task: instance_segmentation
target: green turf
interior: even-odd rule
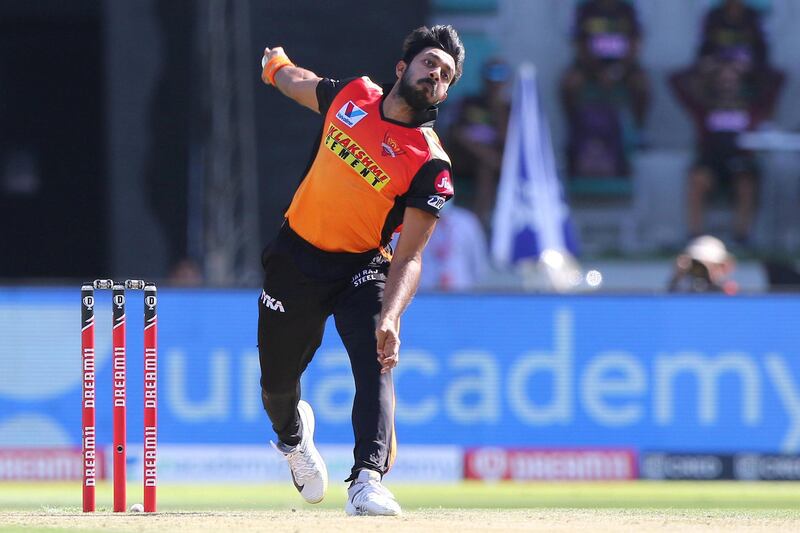
[[[800,511],[800,483],[692,482],[656,482],[639,481],[606,483],[507,483],[487,484],[470,482],[453,485],[420,485],[388,484],[406,510],[425,508],[617,508],[640,509],[652,508],[695,509],[748,509]],[[303,503],[291,484],[281,485],[166,485],[159,487],[158,498],[160,511],[187,510],[259,510],[313,507]],[[73,483],[0,483],[0,511],[61,510],[80,510],[80,485]],[[313,508],[341,509],[345,500],[344,484],[332,484],[325,501]],[[105,484],[97,488],[97,502],[99,511],[111,507],[111,487]],[[141,501],[141,485],[130,484],[128,491],[128,506]]]

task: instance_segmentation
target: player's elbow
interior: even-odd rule
[[[392,258],[391,264],[394,267],[405,270],[412,270],[419,271],[422,267],[422,253],[418,251],[414,251],[407,254],[399,255],[395,254]]]
[[[286,79],[276,80],[276,86],[280,92],[297,103],[310,109],[315,112],[319,112],[318,104],[316,94],[316,84],[309,83],[308,79],[295,79],[290,78]]]

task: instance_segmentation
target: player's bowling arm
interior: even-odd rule
[[[381,317],[397,321],[416,291],[421,271],[423,250],[427,244],[435,227],[437,219],[434,215],[420,209],[409,207],[404,212],[403,228],[393,255],[385,290],[383,307]]]
[[[316,93],[316,88],[321,78],[311,71],[297,67],[287,67],[280,70],[276,76],[276,87],[285,95],[291,98],[300,104],[318,113],[319,109]]]
[[[407,207],[404,214],[403,229],[393,256],[384,292],[384,298],[381,315],[376,330],[377,352],[382,374],[388,372],[397,365],[399,358],[399,339],[400,317],[410,302],[418,287],[422,265],[422,252],[431,236],[437,220],[435,216],[419,209]]]
[[[311,71],[297,66],[290,61],[281,47],[271,48],[266,48],[262,60],[262,82],[273,85],[285,95],[300,104],[318,113],[319,109],[316,93],[317,85],[322,78]]]

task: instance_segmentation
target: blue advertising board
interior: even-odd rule
[[[401,443],[477,446],[632,447],[640,450],[800,452],[800,298],[783,296],[625,296],[419,295],[403,319],[401,360],[395,373],[398,436]],[[163,290],[159,293],[159,442],[263,444],[274,437],[260,403],[258,354],[256,344],[257,290]],[[78,446],[80,441],[80,310],[78,289],[0,288],[0,446]],[[350,412],[353,388],[348,359],[331,323],[303,381],[303,395],[316,410],[318,443],[351,443]],[[142,297],[132,293],[128,302],[128,439],[141,442],[142,365]],[[111,389],[110,294],[97,292],[98,421],[100,442],[111,441]]]

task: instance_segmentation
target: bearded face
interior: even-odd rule
[[[455,62],[452,56],[440,49],[433,47],[429,47],[422,50],[408,63],[402,60],[396,65],[398,80],[396,86],[398,96],[416,113],[420,113],[432,106],[437,105],[446,99],[448,89],[454,78],[455,68]]]
[[[413,78],[412,69],[408,68],[402,75],[398,89],[398,93],[412,109],[417,112],[421,112],[438,103],[436,96],[437,83],[427,75],[414,80]]]

